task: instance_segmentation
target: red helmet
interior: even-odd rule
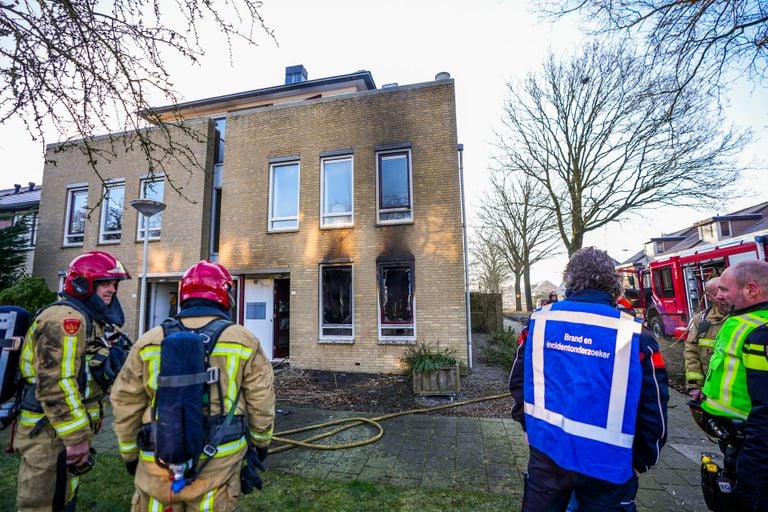
[[[95,283],[99,281],[120,280],[131,279],[130,275],[119,260],[106,252],[98,251],[92,251],[77,257],[72,261],[67,271],[64,282],[64,292],[79,299],[88,299],[95,291]]]
[[[233,280],[228,270],[220,264],[211,262],[207,260],[203,260],[190,267],[184,274],[181,281],[180,298],[180,303],[192,298],[200,298],[214,301],[229,309],[231,305],[230,295],[230,291],[233,287]]]

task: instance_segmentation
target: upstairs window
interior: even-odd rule
[[[121,236],[123,212],[125,189],[124,182],[109,183],[105,186],[104,195],[101,212],[100,235],[100,243],[115,243],[121,241]]]
[[[163,178],[147,178],[140,181],[140,198],[145,199],[149,199],[161,202],[163,201],[164,186],[164,182]],[[162,211],[149,218],[148,225],[149,240],[156,240],[160,238],[163,212]],[[143,241],[147,229],[145,215],[138,214],[137,240]]]
[[[351,265],[321,265],[320,270],[320,322],[321,330],[320,339],[352,340],[354,336],[353,317],[354,313],[353,296],[353,277]]]
[[[412,186],[410,158],[410,150],[403,151],[383,152],[377,153],[377,207],[379,223],[389,223],[408,222],[412,220]]]
[[[720,221],[719,224],[720,234],[722,238],[726,238],[731,236],[731,226],[730,221]]]
[[[14,215],[13,226],[22,223],[26,225],[27,229],[22,236],[19,245],[15,248],[24,249],[34,248],[36,244],[38,228],[38,210],[28,211],[29,212],[19,213]]]
[[[270,165],[270,190],[269,221],[269,231],[296,230],[299,226],[298,216],[299,202],[299,185],[300,173],[299,162],[285,162]]]
[[[82,245],[84,241],[84,237],[87,212],[87,199],[88,191],[87,186],[77,186],[68,189],[67,208],[66,213],[64,243],[65,246],[71,246]]]
[[[353,225],[353,160],[352,156],[337,158],[326,158],[321,160],[321,227],[348,227]]]
[[[413,262],[401,262],[399,263],[382,263],[378,265],[379,297],[379,339],[386,340],[415,340],[413,269]]]

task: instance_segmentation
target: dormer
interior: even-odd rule
[[[716,243],[742,234],[749,227],[762,218],[761,213],[752,213],[750,214],[738,214],[717,216],[695,223],[699,233],[699,238],[703,241],[710,243]]]
[[[650,239],[650,241],[645,243],[645,253],[649,259],[663,254],[673,246],[685,238],[686,237],[677,235],[673,236],[663,235],[660,237],[655,237]]]

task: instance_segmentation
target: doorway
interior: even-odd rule
[[[246,279],[244,284],[243,325],[257,337],[266,356],[270,360],[288,357],[290,340],[290,280],[286,278],[263,278]]]
[[[176,315],[178,311],[178,290],[179,282],[148,282],[148,304],[146,322],[146,331],[162,323],[165,319]]]
[[[274,349],[273,358],[285,358],[289,357],[290,326],[290,279],[275,279],[274,294],[274,331],[273,335],[274,343]]]

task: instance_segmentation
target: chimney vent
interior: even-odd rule
[[[435,75],[435,80],[446,80],[451,78],[450,73],[446,72],[442,71],[444,72],[440,72]]]
[[[297,65],[293,66],[287,66],[285,73],[285,85],[287,85],[300,82],[307,81],[308,77],[307,71],[303,65]]]
[[[34,191],[35,183],[33,182],[28,182],[29,187],[28,190],[30,192]]]
[[[14,188],[15,188],[14,194],[18,194],[20,191],[21,185],[19,184],[14,184]]]

